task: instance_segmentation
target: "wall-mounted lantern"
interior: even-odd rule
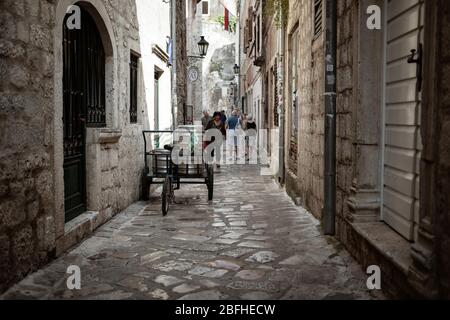
[[[200,56],[201,57],[203,58],[206,57],[208,51],[209,45],[209,43],[205,40],[204,36],[201,36],[201,38],[199,42],[198,41],[198,45]]]
[[[236,63],[233,68],[234,69],[234,73],[237,75],[239,75],[240,69],[240,68]]]

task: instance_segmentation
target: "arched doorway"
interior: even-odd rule
[[[93,17],[80,5],[81,17],[81,29],[69,29],[66,22],[71,13],[65,17],[63,25],[63,118],[64,144],[64,156],[65,218],[66,222],[70,221],[87,210],[86,199],[86,127],[106,127],[105,98],[105,53],[100,34]]]

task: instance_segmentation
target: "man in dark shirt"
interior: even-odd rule
[[[224,110],[221,111],[222,123],[225,124],[227,120],[227,118]]]

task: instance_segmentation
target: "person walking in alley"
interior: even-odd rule
[[[253,115],[251,114],[250,113],[247,117],[246,123],[246,127],[245,130],[250,130],[252,129],[256,131],[257,130],[257,126],[253,118]]]
[[[225,141],[227,136],[227,132],[225,126],[225,125],[222,121],[222,116],[221,112],[215,112],[213,116],[212,121],[210,121],[206,127],[206,131],[210,130],[211,129],[215,129],[219,130],[222,134],[223,138],[223,141]],[[216,156],[216,168],[220,170],[220,164],[222,152],[222,146],[224,145],[221,145],[218,150],[217,154],[213,154],[213,156]],[[207,142],[205,147],[215,141],[215,138],[213,137],[210,142]]]
[[[205,109],[204,111],[203,109],[203,116],[201,120],[202,122],[202,126],[204,131],[206,131],[208,124],[214,119],[209,115],[209,111]]]
[[[253,114],[249,114],[247,118],[245,131],[246,129],[246,161],[250,161],[255,162],[255,159],[257,162],[257,154],[256,150],[257,150],[256,146],[257,142],[257,126],[253,118]]]
[[[247,129],[248,118],[248,114],[246,113],[244,113],[241,118],[241,125],[243,130],[246,131]]]
[[[223,111],[222,109],[221,113],[222,123],[225,124],[226,124],[227,120],[227,117],[224,109]]]
[[[231,115],[228,119],[226,123],[227,135],[228,139],[227,140],[227,155],[228,163],[232,163],[236,160],[237,150],[237,141],[238,137],[237,132],[241,127],[241,123],[239,118],[238,113],[235,109]]]

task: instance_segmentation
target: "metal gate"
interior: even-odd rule
[[[421,97],[420,93],[422,44],[423,44],[424,9],[423,0],[389,0],[387,5],[386,69],[385,92],[385,128],[384,177],[383,200],[383,220],[409,241],[414,241],[419,217],[419,196],[420,162],[422,146],[420,134],[420,119]],[[415,55],[411,57],[411,50],[416,50]]]
[[[86,184],[85,145],[86,127],[105,127],[105,56],[101,38],[94,21],[88,12],[82,8],[81,13],[81,29],[69,30],[65,19],[63,26],[63,99],[64,165],[65,208],[66,223],[86,211]]]

